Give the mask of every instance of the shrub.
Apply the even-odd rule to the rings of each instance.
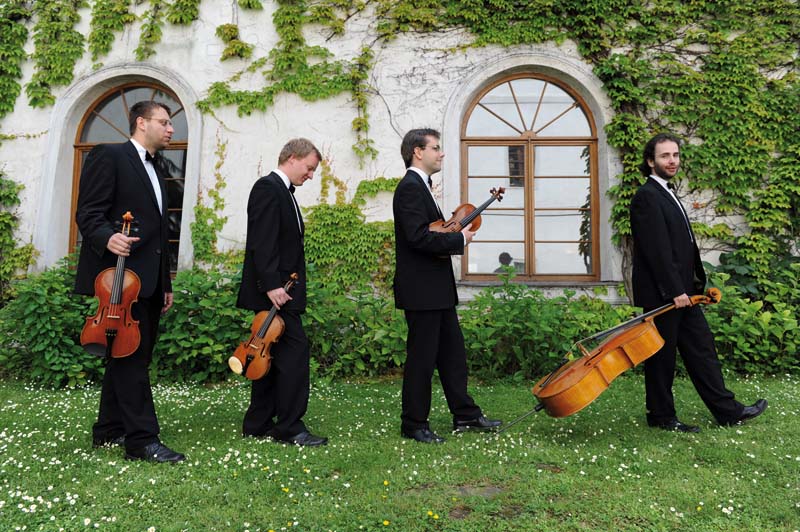
[[[729,280],[729,275],[724,273],[712,274],[711,280],[722,290],[723,296],[718,304],[707,307],[706,315],[715,338],[716,345],[719,355],[731,369],[752,373],[783,373],[795,371],[800,367],[796,355],[800,341],[800,330],[797,323],[798,306],[790,304],[791,298],[787,298],[787,302],[779,301],[783,289],[785,295],[798,288],[785,285],[776,287],[768,304],[761,300],[752,301],[744,297],[740,288],[725,286],[725,282]]]
[[[337,376],[381,374],[400,366],[405,361],[405,341],[407,330],[403,313],[394,308],[394,301],[390,298],[375,296],[370,292],[360,291],[345,295],[338,294],[335,286],[322,284],[317,278],[312,267],[309,277],[308,309],[303,319],[306,332],[310,338],[312,363],[316,372],[325,375]]]
[[[80,333],[87,316],[93,315],[96,309],[96,300],[73,294],[75,276],[73,259],[65,258],[52,268],[15,283],[16,298],[8,302],[0,311],[0,335],[2,346],[0,350],[0,365],[5,373],[55,386],[75,386],[100,377],[102,370],[102,359],[85,352],[79,341]]]
[[[500,274],[502,285],[485,288],[461,311],[461,322],[469,355],[468,360],[471,371],[482,376],[495,378],[510,375],[519,380],[539,377],[555,368],[570,350],[575,342],[601,330],[609,328],[630,317],[633,309],[627,306],[615,307],[597,298],[582,296],[576,298],[574,292],[566,290],[564,296],[547,299],[540,291],[511,282],[514,273]]]
[[[568,291],[562,297],[546,298],[540,291],[512,282],[513,273],[501,274],[502,285],[489,287],[458,308],[472,375],[484,378],[514,377],[519,380],[538,378],[555,368],[578,340],[616,325],[635,313],[631,306],[614,307],[596,297],[580,296]],[[0,368],[7,374],[58,386],[74,386],[102,377],[103,360],[87,354],[79,345],[79,334],[86,317],[94,313],[94,299],[72,294],[74,275],[72,262],[64,258],[58,266],[16,283],[17,297],[0,310]],[[175,307],[164,317],[151,371],[155,380],[208,382],[234,378],[225,361],[248,335],[253,313],[235,307],[240,278],[239,265],[232,262],[180,272],[174,281]],[[392,297],[376,296],[371,288],[341,295],[338,285],[321,282],[324,275],[309,265],[308,310],[302,318],[310,341],[312,370],[318,377],[372,376],[390,373],[404,364],[407,326],[402,312],[395,309]],[[747,300],[736,287],[725,287],[726,273],[712,274],[712,281],[722,287],[723,300],[705,308],[720,354],[727,366],[738,371],[775,373],[796,371],[799,365],[795,356],[800,339],[796,306],[778,300],[781,296],[790,301],[797,284],[782,284],[769,302]]]
[[[201,382],[222,380],[232,375],[226,362],[240,342],[247,339],[254,313],[235,307],[241,276],[240,269],[222,264],[206,270],[197,267],[179,272],[173,282],[175,306],[161,319],[160,335],[154,351],[154,370],[158,378]]]

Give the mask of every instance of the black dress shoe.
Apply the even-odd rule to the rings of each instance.
[[[757,401],[752,405],[744,407],[741,415],[736,419],[720,424],[724,426],[729,426],[743,423],[758,416],[764,412],[768,405],[767,400],[762,398]]]
[[[421,429],[407,430],[404,429],[400,431],[403,437],[423,443],[435,443],[439,444],[445,442],[445,439],[439,436],[430,430],[425,428]]]
[[[126,452],[125,458],[131,460],[141,460],[162,463],[173,463],[185,460],[185,455],[174,451],[159,442],[154,442],[141,448],[128,450]]]
[[[93,437],[92,442],[92,447],[97,448],[105,446],[123,446],[125,442],[125,435],[113,437]]]
[[[681,432],[692,433],[696,433],[700,432],[700,428],[697,426],[688,425],[681,422],[676,418],[674,419],[657,422],[652,422],[648,420],[648,426],[664,430]]]
[[[300,446],[319,446],[326,445],[329,440],[325,437],[316,436],[306,430],[289,438],[283,438],[272,435],[276,440],[284,443],[288,443]]]
[[[478,418],[470,420],[454,420],[453,426],[453,430],[459,432],[474,430],[482,431],[485,430],[493,430],[498,428],[502,424],[502,420],[493,420],[487,419],[484,415],[480,415]]]

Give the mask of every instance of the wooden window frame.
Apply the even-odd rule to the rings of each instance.
[[[469,202],[469,148],[473,146],[524,146],[525,173],[524,178],[526,182],[523,209],[525,214],[524,241],[526,271],[517,273],[515,279],[524,282],[595,282],[600,280],[600,246],[599,242],[600,216],[598,142],[596,124],[592,113],[585,101],[576,91],[558,79],[537,73],[526,72],[505,76],[488,85],[475,96],[464,114],[460,133],[461,202]],[[558,241],[535,241],[535,212],[542,209],[534,209],[535,199],[533,184],[534,180],[568,176],[547,176],[538,178],[534,176],[535,161],[534,156],[536,146],[588,146],[590,160],[589,177],[590,181],[591,245],[592,274],[560,274],[531,272],[535,264],[535,247],[537,242],[558,243]],[[479,103],[486,95],[497,87],[518,79],[537,79],[556,86],[575,100],[574,104],[538,129],[538,132],[577,106],[585,114],[590,130],[590,135],[579,137],[551,136],[537,136],[535,131],[526,130],[516,137],[506,136],[467,136],[467,126],[476,107],[480,106],[517,131],[520,130]],[[468,273],[469,246],[461,260],[462,281],[497,281],[497,273]],[[527,128],[535,124],[541,106],[537,108],[530,126],[525,121],[513,90],[513,86],[509,84],[520,119]],[[504,209],[501,203],[492,205],[487,212]],[[501,240],[492,240],[491,242],[504,242]],[[476,237],[480,242],[480,232]],[[568,241],[577,244],[581,241]],[[572,208],[559,210],[577,210]]]

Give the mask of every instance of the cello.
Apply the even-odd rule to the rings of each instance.
[[[475,232],[481,227],[481,220],[480,213],[496,200],[502,202],[502,196],[505,192],[504,186],[497,189],[493,188],[490,191],[491,197],[477,208],[473,205],[469,203],[464,203],[460,205],[454,210],[450,219],[446,221],[442,220],[438,220],[429,224],[429,230],[433,232],[453,233],[458,232],[471,223],[472,224],[471,231]]]
[[[285,329],[285,323],[282,317],[277,314],[278,310],[277,306],[273,305],[269,312],[265,311],[258,312],[254,318],[251,327],[251,336],[247,341],[241,342],[233,354],[228,360],[228,364],[231,370],[238,375],[242,375],[251,380],[257,380],[263,378],[268,372],[271,366],[271,345],[279,340]],[[293,272],[283,288],[287,293],[298,280],[298,274]]]
[[[138,320],[132,318],[131,306],[138,300],[141,282],[137,274],[131,270],[125,268],[125,256],[118,256],[116,267],[103,269],[97,276],[94,285],[95,296],[98,300],[98,307],[95,316],[87,317],[80,338],[81,344],[87,352],[97,356],[119,358],[131,355],[138,349],[141,339]],[[132,222],[134,218],[129,210],[123,216],[121,233],[126,236],[130,236]]]
[[[664,343],[653,321],[658,316],[674,309],[674,303],[670,303],[628,320],[618,325],[575,342],[560,366],[537,382],[531,391],[539,402],[534,409],[503,427],[502,431],[536,411],[544,409],[549,416],[558,418],[572,415],[587,406],[609,387],[612,381],[625,371],[636,366],[659,351]],[[721,291],[716,288],[709,288],[705,295],[690,296],[691,304],[717,304],[721,299]],[[611,336],[590,351],[584,347],[584,343],[602,339]],[[581,357],[570,359],[572,351],[576,346],[580,352]]]

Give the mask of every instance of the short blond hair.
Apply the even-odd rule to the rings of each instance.
[[[287,142],[281,150],[278,161],[278,165],[282,165],[293,156],[297,159],[301,159],[304,158],[313,152],[321,162],[323,156],[310,140],[303,138],[296,138]]]

